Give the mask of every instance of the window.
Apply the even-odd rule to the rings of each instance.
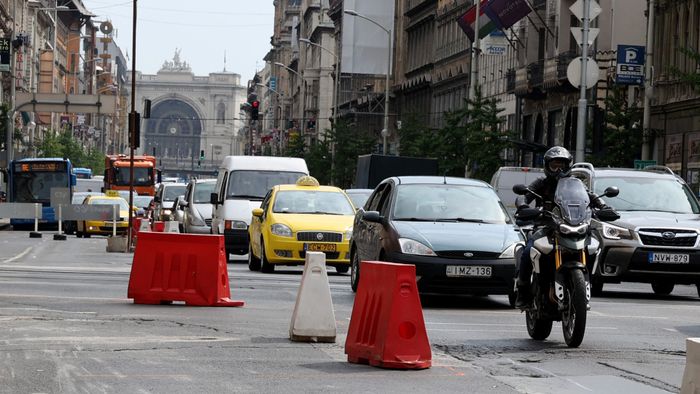
[[[219,124],[225,124],[226,108],[224,103],[220,102],[217,107],[217,112],[216,123]]]

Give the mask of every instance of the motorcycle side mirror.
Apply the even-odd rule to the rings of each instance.
[[[515,194],[520,195],[525,195],[528,191],[528,189],[526,185],[522,184],[515,184],[512,189]]]
[[[540,216],[541,212],[539,209],[535,208],[521,208],[516,214],[516,219],[520,221],[530,221],[535,219]]]
[[[619,193],[619,188],[615,186],[611,186],[607,188],[606,188],[603,194],[604,197],[616,197]]]

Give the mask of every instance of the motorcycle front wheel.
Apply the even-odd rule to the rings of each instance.
[[[577,347],[582,343],[585,333],[587,311],[586,285],[583,271],[574,268],[570,273],[569,283],[567,285],[567,296],[568,308],[562,312],[562,326],[564,338],[568,347]]]

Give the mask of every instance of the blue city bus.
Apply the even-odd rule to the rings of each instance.
[[[7,198],[8,202],[27,203],[41,203],[43,207],[41,224],[53,226],[57,224],[54,209],[50,207],[51,189],[55,187],[69,188],[71,199],[73,187],[76,183],[76,178],[72,171],[71,160],[59,158],[26,158],[12,161],[7,169],[8,181],[8,189]],[[11,219],[11,223],[15,228],[22,227],[28,227],[34,224],[34,219]]]
[[[75,175],[77,179],[92,179],[92,170],[89,168],[85,168],[75,167],[77,168],[73,168],[73,172]]]

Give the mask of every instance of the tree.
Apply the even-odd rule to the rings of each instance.
[[[696,91],[700,91],[700,73],[696,72],[692,72],[686,73],[675,67],[673,67],[671,72],[680,78],[682,82],[690,84]],[[700,52],[690,48],[679,48],[679,51],[684,54],[689,58],[694,61],[695,64],[700,64]]]
[[[67,130],[59,133],[47,132],[44,138],[37,146],[37,157],[54,157],[67,158],[71,160],[73,166],[91,168],[94,174],[101,174],[104,170],[104,153],[96,149],[86,149],[78,140],[74,138],[71,131]]]
[[[340,120],[328,131],[326,140],[335,145],[335,152],[333,158],[333,169],[332,180],[334,185],[343,188],[348,188],[352,187],[357,165],[357,156],[372,153],[377,143],[377,137],[370,130],[363,130],[346,121]]]
[[[614,86],[605,101],[606,107],[605,131],[603,139],[606,150],[604,156],[593,160],[594,164],[598,166],[629,167],[633,167],[635,159],[639,157],[641,150],[643,138],[641,128],[635,128],[634,123],[638,124],[642,117],[640,109],[633,103],[627,103],[627,88],[623,86]]]
[[[435,137],[434,133],[426,123],[420,119],[418,115],[410,112],[402,122],[402,126],[398,133],[400,141],[400,155],[414,157],[437,157],[440,149],[440,143],[439,139]]]
[[[484,99],[478,86],[474,100],[465,99],[463,108],[445,114],[446,125],[440,131],[438,135],[442,152],[438,156],[440,160],[439,167],[444,174],[454,176],[465,176],[465,172],[470,177],[488,181],[492,175],[503,163],[501,156],[504,150],[510,146],[512,131],[500,131],[500,125],[501,121],[498,115],[502,110],[497,107],[498,101],[494,99]]]

